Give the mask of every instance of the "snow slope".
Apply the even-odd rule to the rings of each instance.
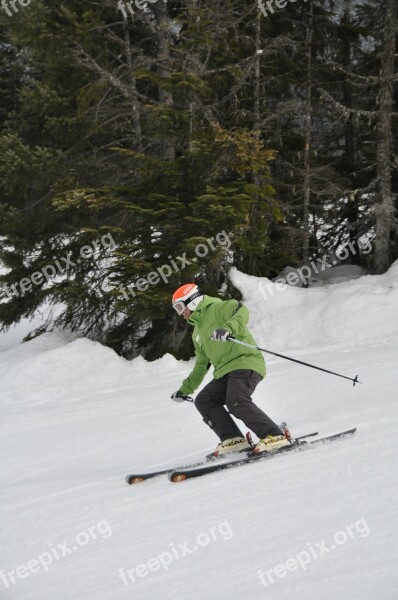
[[[324,434],[358,425],[357,436],[334,444],[174,485],[164,477],[130,487],[123,482],[126,472],[195,460],[214,446],[217,441],[190,404],[175,404],[168,398],[193,366],[168,356],[149,364],[140,358],[129,363],[98,343],[59,334],[47,334],[0,354],[1,466],[1,507],[0,599],[21,600],[169,600],[231,600],[267,598],[273,600],[396,600],[398,596],[398,536],[396,458],[398,450],[397,364],[398,358],[398,263],[386,275],[307,290],[290,288],[266,298],[260,291],[267,282],[235,272],[233,276],[251,311],[251,326],[259,344],[351,376],[358,373],[364,384],[353,388],[348,381],[278,359],[267,359],[268,376],[256,391],[253,399],[277,421],[286,419],[295,435],[317,430]]]

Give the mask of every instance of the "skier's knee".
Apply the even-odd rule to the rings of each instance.
[[[226,406],[231,415],[238,417],[239,418],[238,414],[241,412],[242,407],[243,403],[241,401],[235,400],[228,400],[226,404]]]
[[[206,398],[204,394],[199,393],[196,397],[195,400],[195,407],[201,412],[204,407],[206,403]]]

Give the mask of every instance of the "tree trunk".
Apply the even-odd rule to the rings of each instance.
[[[254,116],[253,129],[258,140],[260,136],[260,93],[261,71],[260,59],[261,55],[261,14],[257,9],[257,1],[255,4],[256,15],[255,20],[255,44],[256,52],[254,66],[254,75],[253,94],[254,98],[253,107]],[[256,244],[256,235],[257,227],[256,227],[258,200],[258,196],[253,199],[250,213],[249,222],[251,226],[251,234],[253,238],[253,243]],[[258,268],[256,254],[252,251],[249,258],[249,264],[248,273],[254,275],[260,275]],[[258,188],[261,184],[262,180],[261,175],[257,172],[253,172],[253,179]]]
[[[260,59],[262,51],[261,44],[261,14],[257,9],[257,14],[255,20],[255,28],[256,32],[255,37],[255,44],[256,50],[254,70],[254,120],[253,129],[259,132],[260,128],[260,82],[261,80]]]
[[[377,165],[379,189],[379,201],[375,206],[376,222],[375,265],[375,273],[384,273],[390,266],[391,235],[394,222],[394,202],[392,190],[392,123],[393,101],[393,82],[395,58],[396,38],[395,28],[396,24],[396,0],[386,0],[385,21],[383,32],[383,41],[381,53],[380,87],[379,100],[379,117],[377,129]]]
[[[141,120],[141,107],[137,96],[136,83],[133,70],[133,66],[128,19],[123,16],[123,28],[125,51],[127,65],[129,73],[130,83],[132,98],[132,116],[136,138],[135,149],[142,154],[143,151],[142,135]]]
[[[302,251],[304,264],[309,260],[309,247],[310,227],[309,218],[311,191],[311,165],[310,161],[311,143],[312,113],[312,57],[313,35],[313,15],[314,9],[313,4],[313,0],[310,1],[309,20],[307,31],[307,38],[306,42],[307,48],[307,82],[305,112],[305,140],[303,160],[304,164],[304,176],[303,189],[304,193],[303,204],[303,244]]]
[[[345,213],[348,223],[348,232],[350,239],[351,248],[353,248],[351,262],[359,265],[361,261],[357,240],[359,236],[358,227],[359,208],[355,194],[350,194],[348,207]],[[353,114],[349,114],[344,124],[344,161],[347,174],[350,173],[355,169],[356,162],[354,136],[355,138],[354,118]],[[344,0],[343,13],[341,22],[345,27],[342,34],[342,62],[343,66],[346,71],[352,70],[352,54],[350,36],[346,28],[352,24],[351,11],[351,0]],[[350,109],[353,109],[353,101],[352,82],[346,77],[342,85],[343,101],[344,105]]]
[[[160,0],[151,7],[154,10],[156,22],[156,30],[157,62],[158,63],[157,72],[160,77],[165,80],[170,80],[170,61],[169,34],[170,22],[167,5],[164,1]],[[172,92],[159,85],[159,102],[169,107],[173,106],[173,97]],[[164,154],[163,158],[172,160],[175,156],[175,150],[173,144],[169,141],[164,141]]]

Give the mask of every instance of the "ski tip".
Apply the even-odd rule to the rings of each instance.
[[[356,433],[357,429],[357,427],[350,429],[343,432],[342,432],[341,436],[344,437],[346,435],[348,436],[353,434]]]

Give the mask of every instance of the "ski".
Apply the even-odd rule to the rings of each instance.
[[[311,441],[300,440],[297,438],[288,446],[283,447],[273,452],[252,455],[248,454],[245,458],[233,460],[219,464],[206,465],[191,469],[179,469],[168,473],[168,477],[170,481],[175,483],[184,481],[188,479],[197,477],[218,471],[245,465],[257,461],[272,459],[279,455],[294,451],[299,451],[310,448],[319,444],[323,444],[352,435],[356,432],[357,428],[353,428],[342,432]]]
[[[222,459],[217,459],[209,455],[205,460],[201,460],[195,463],[187,465],[166,468],[151,472],[147,472],[134,474],[128,474],[125,478],[126,482],[130,485],[140,483],[158,476],[168,474],[176,470],[186,470],[205,465],[211,462]],[[309,437],[313,437],[319,434],[317,432],[313,432],[308,434],[300,436],[294,439],[299,441]]]
[[[125,478],[126,482],[130,485],[137,484],[161,475],[167,474],[176,469],[189,469],[203,465],[209,461],[202,460],[200,461],[186,466],[178,467],[171,467],[151,472],[147,472],[135,474],[128,474]]]

